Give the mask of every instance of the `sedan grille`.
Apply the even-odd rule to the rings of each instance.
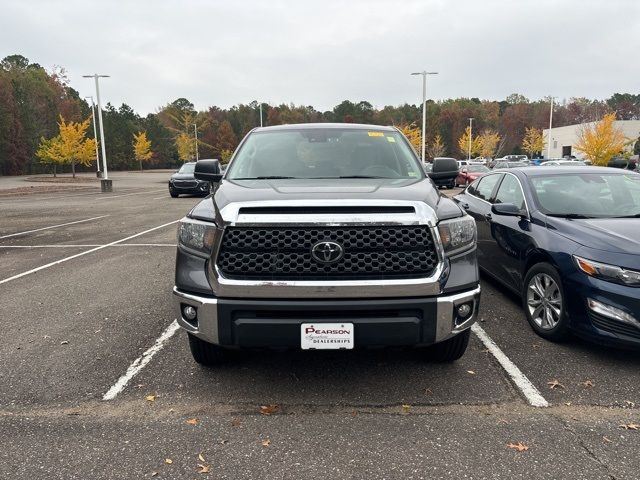
[[[355,226],[344,227],[230,227],[225,231],[217,261],[218,267],[225,277],[233,279],[327,280],[360,279],[414,278],[431,276],[437,267],[438,257],[429,226]],[[319,261],[312,253],[312,248],[320,242],[335,242],[341,247],[343,254],[331,263]]]

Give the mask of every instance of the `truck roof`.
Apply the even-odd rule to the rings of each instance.
[[[290,130],[313,129],[332,129],[343,128],[363,130],[371,130],[396,131],[395,127],[367,124],[341,123],[301,123],[299,124],[288,124],[264,127],[257,127],[252,131],[261,132],[275,130]]]

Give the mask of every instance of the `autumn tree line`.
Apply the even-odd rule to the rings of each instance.
[[[48,70],[20,55],[11,55],[0,61],[0,175],[10,175],[95,169],[95,144],[90,105],[70,84],[62,67]],[[102,112],[109,169],[172,168],[195,157],[197,132],[199,158],[219,158],[226,162],[244,135],[260,123],[260,105],[257,101],[224,109],[214,106],[199,112],[188,99],[179,98],[142,117],[125,103],[118,107],[107,103]],[[461,98],[427,102],[427,156],[466,157],[469,141],[469,117],[474,118],[471,142],[473,156],[489,157],[525,153],[533,155],[544,148],[539,132],[548,126],[549,99],[530,100],[519,94],[513,94],[500,101]],[[311,106],[287,104],[276,105],[262,104],[263,122],[265,126],[309,122],[349,122],[399,126],[416,146],[420,145],[421,107],[420,103],[376,108],[367,101],[354,102],[345,100],[330,110],[320,111]],[[554,107],[554,127],[600,120],[606,115],[619,120],[640,119],[640,94],[617,93],[605,100],[569,98]]]

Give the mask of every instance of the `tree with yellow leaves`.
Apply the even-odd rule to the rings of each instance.
[[[50,139],[41,138],[39,147],[35,154],[44,163],[50,163],[54,165],[54,177],[56,173],[55,169],[58,164],[63,164],[70,163],[72,167],[72,175],[75,179],[75,167],[76,163],[87,166],[91,164],[95,157],[95,150],[96,146],[95,139],[86,138],[86,132],[89,126],[90,117],[83,122],[66,122],[61,115],[58,125],[60,134]]]
[[[177,135],[175,142],[177,149],[179,158],[184,162],[191,161],[195,159],[195,139],[190,135],[186,133],[182,132]]]
[[[426,156],[433,159],[434,158],[444,156],[446,149],[441,136],[438,132],[435,136],[432,142],[429,143],[426,149]]]
[[[616,117],[616,113],[608,113],[600,121],[590,124],[584,125],[575,148],[582,153],[595,165],[606,166],[609,160],[613,157],[623,152],[626,146],[630,144],[630,140],[625,137],[622,130],[614,125]]]
[[[525,135],[522,142],[522,150],[529,154],[530,158],[533,158],[537,154],[543,151],[545,145],[545,141],[541,130],[533,127],[526,127]]]
[[[465,131],[461,136],[458,141],[458,146],[460,151],[465,158],[469,153],[469,139],[471,135],[471,157],[477,156],[480,152],[482,148],[481,140],[479,136],[473,137],[471,131],[471,127],[466,127]]]
[[[141,172],[143,169],[143,161],[145,162],[151,159],[154,153],[151,150],[151,141],[147,137],[146,132],[139,132],[138,134],[134,133],[133,136],[134,139],[133,144],[134,154],[136,159],[139,163]]]
[[[420,154],[422,146],[422,141],[421,128],[417,127],[413,124],[403,124],[398,127],[401,132],[405,135],[417,153]]]
[[[479,153],[481,157],[488,158],[493,158],[497,147],[501,139],[500,135],[496,132],[489,129],[485,129],[481,134],[478,139],[479,145]]]

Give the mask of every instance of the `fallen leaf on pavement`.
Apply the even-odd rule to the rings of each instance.
[[[165,459],[165,464],[169,464],[169,465],[173,463],[172,459],[168,458]]]
[[[60,343],[61,345],[65,345],[69,344],[69,342],[65,340],[66,341],[61,341]]]
[[[239,427],[241,424],[242,423],[240,419],[239,419],[236,418],[231,421],[231,426],[234,427]]]
[[[622,424],[621,423],[620,428],[624,428],[626,430],[640,430],[640,424],[632,423],[628,423],[630,424]]]
[[[603,437],[603,441],[607,443],[611,443],[613,441],[608,438],[609,437],[604,436]]]
[[[278,411],[280,407],[277,405],[262,405],[259,410],[261,414],[266,415],[270,415]]]
[[[498,424],[501,424],[508,425],[509,423],[510,422],[504,419],[500,419],[498,422]]]
[[[202,453],[199,453],[198,455],[198,459],[202,462],[205,463],[203,462],[207,462],[206,461],[203,456]]]
[[[518,444],[509,443],[507,446],[507,448],[513,449],[519,452],[523,452],[528,450],[530,448],[524,444],[520,442],[516,443]]]
[[[592,380],[586,380],[583,382],[581,382],[581,385],[586,388],[594,387],[594,384]]]
[[[402,406],[403,412],[408,413],[411,408],[411,405],[407,404],[403,404]]]
[[[155,471],[151,473],[151,476],[154,477],[158,475],[158,473],[159,472]]]
[[[262,439],[262,443],[261,441],[263,447],[269,447],[271,443],[270,439],[264,439],[263,441]]]
[[[196,418],[192,418],[185,421],[186,424],[191,425],[197,425],[198,421]]]
[[[206,474],[210,472],[210,467],[202,464],[198,464],[198,469],[199,467],[198,473],[201,474]]]
[[[145,400],[150,402],[154,402],[156,398],[156,395],[147,395],[146,397],[145,395]]]
[[[433,394],[432,390],[430,388],[426,388],[424,393],[426,394],[424,395],[429,395]]]
[[[557,379],[553,379],[553,380],[547,382],[547,386],[548,385],[550,389],[554,389],[558,388],[565,389],[564,385],[561,384]]]
[[[466,372],[472,375],[475,375],[476,374],[475,371],[471,370],[469,370]]]

